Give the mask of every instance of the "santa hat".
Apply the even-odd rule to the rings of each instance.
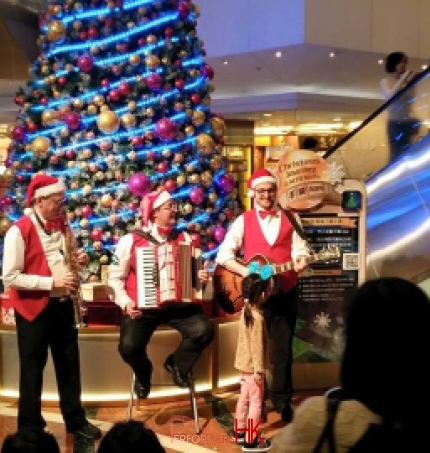
[[[144,196],[141,202],[140,207],[140,211],[142,216],[143,226],[148,227],[149,222],[151,214],[154,210],[162,205],[171,199],[171,195],[168,191],[163,189],[163,190],[156,191],[150,192]]]
[[[26,206],[29,207],[32,205],[32,201],[37,198],[44,197],[57,193],[62,192],[66,190],[64,183],[55,177],[43,174],[36,174],[32,179],[27,189],[26,200]]]
[[[254,172],[247,181],[247,185],[248,191],[247,195],[252,198],[255,194],[254,190],[257,185],[264,183],[271,183],[277,185],[278,183],[276,177],[268,170],[263,168]]]

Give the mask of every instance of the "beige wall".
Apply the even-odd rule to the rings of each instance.
[[[430,0],[305,0],[305,42],[322,45],[375,52],[384,54],[398,50],[406,52],[410,57],[430,59],[430,28],[427,21],[430,16]]]

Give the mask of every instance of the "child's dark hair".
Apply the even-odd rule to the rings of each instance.
[[[253,273],[244,278],[242,285],[242,295],[247,302],[245,302],[244,311],[244,318],[246,327],[253,326],[254,320],[250,307],[252,305],[257,305],[259,301],[260,297],[267,289],[270,280],[263,280],[258,273]]]

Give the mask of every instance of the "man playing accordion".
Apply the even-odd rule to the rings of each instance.
[[[214,333],[212,324],[203,313],[201,305],[180,300],[162,300],[158,297],[159,281],[145,291],[142,287],[141,262],[143,252],[149,251],[152,273],[157,275],[162,272],[157,268],[157,257],[166,250],[177,250],[180,244],[191,244],[191,238],[187,233],[175,231],[176,206],[167,190],[149,192],[142,200],[140,207],[143,226],[142,230],[135,230],[121,237],[117,245],[108,274],[108,283],[113,301],[123,309],[123,315],[120,327],[119,352],[124,361],[131,367],[137,377],[135,390],[138,398],[146,398],[150,391],[151,383],[152,365],[147,354],[147,346],[158,325],[165,324],[179,331],[183,337],[176,350],[168,356],[164,363],[165,368],[172,376],[173,382],[180,387],[189,387],[191,378],[190,373],[193,366],[205,348],[211,343]],[[204,284],[208,279],[208,271],[203,269],[198,271],[198,279]],[[179,277],[172,274],[175,281]],[[187,265],[191,267],[189,259]]]

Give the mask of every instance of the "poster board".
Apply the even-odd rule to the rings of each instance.
[[[338,385],[339,362],[344,346],[343,336],[346,301],[352,292],[365,280],[366,260],[366,189],[362,181],[343,178],[343,170],[335,163],[330,165],[318,155],[310,151],[287,151],[279,161],[275,171],[279,181],[278,199],[282,208],[292,210],[298,214],[312,251],[318,253],[326,247],[338,246],[341,252],[339,259],[327,262],[313,262],[302,274],[299,281],[300,299],[296,332],[293,345],[294,359],[293,367],[295,388],[326,388]]]

